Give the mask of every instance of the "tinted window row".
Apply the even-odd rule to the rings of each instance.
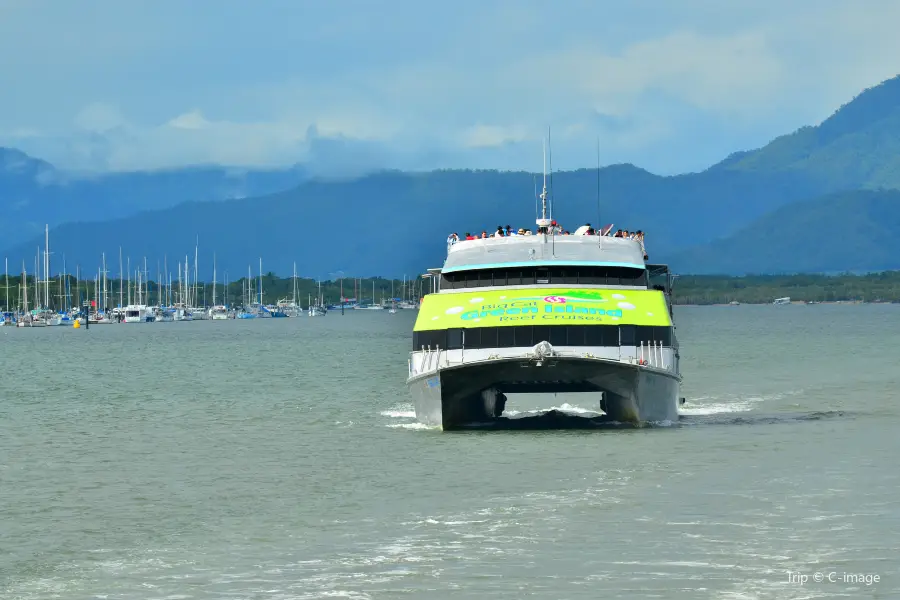
[[[413,350],[420,350],[422,346],[434,348],[438,347],[447,349],[478,348],[529,347],[544,341],[556,346],[638,346],[642,344],[660,343],[664,346],[672,346],[672,328],[668,326],[649,326],[573,325],[569,326],[523,326],[472,328],[414,332],[413,337]]]
[[[441,277],[441,289],[500,286],[547,284],[575,285],[579,284],[594,285],[607,285],[646,286],[648,282],[646,270],[626,267],[574,267],[561,266],[557,267],[540,267],[489,269],[444,273]]]

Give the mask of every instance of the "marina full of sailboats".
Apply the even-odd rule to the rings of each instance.
[[[5,260],[0,326],[36,327],[134,323],[190,322],[198,320],[217,320],[322,316],[335,312],[377,310],[393,315],[400,309],[418,309],[423,283],[420,279],[398,282],[399,294],[395,296],[395,282],[391,280],[389,296],[383,279],[380,299],[373,279],[370,299],[358,300],[362,293],[362,280],[353,279],[354,297],[345,297],[343,279],[338,283],[328,282],[332,287],[339,285],[339,301],[328,304],[322,281],[317,279],[315,293],[301,297],[301,283],[294,263],[290,292],[276,301],[265,302],[264,282],[271,274],[264,276],[262,257],[249,266],[246,277],[240,279],[240,297],[236,293],[236,281],[229,284],[227,272],[220,278],[213,254],[212,283],[202,281],[199,266],[199,243],[195,246],[193,256],[186,255],[170,267],[168,257],[151,272],[146,257],[132,265],[131,257],[124,257],[121,247],[113,261],[104,253],[100,255],[95,272],[84,272],[79,265],[70,273],[63,256],[61,268],[52,271],[49,228],[45,226],[44,248],[37,248],[33,265],[11,265]],[[112,262],[118,260],[117,278],[111,279]]]

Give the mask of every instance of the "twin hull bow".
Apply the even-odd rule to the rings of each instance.
[[[414,351],[410,354],[408,384],[419,421],[449,429],[502,416],[508,394],[602,392],[599,408],[611,422],[639,423],[677,420],[680,388],[679,354],[667,298],[660,290],[609,288],[574,289],[548,288],[509,288],[432,294],[425,296],[414,330]]]

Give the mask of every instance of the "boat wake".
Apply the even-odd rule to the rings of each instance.
[[[566,403],[546,409],[506,411],[502,417],[464,424],[459,430],[601,430],[646,429],[733,425],[766,425],[803,422],[849,417],[854,415],[842,410],[805,412],[801,411],[768,413],[757,412],[765,403],[800,394],[804,390],[798,390],[764,396],[755,396],[743,398],[723,399],[715,397],[703,397],[697,399],[698,404],[681,407],[678,421],[651,422],[639,425],[613,421],[600,412]],[[412,404],[398,404],[390,409],[379,412],[381,416],[403,421],[388,423],[386,427],[413,430],[430,430],[435,428],[415,421],[415,412]]]

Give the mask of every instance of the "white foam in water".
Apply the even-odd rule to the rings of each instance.
[[[415,418],[415,411],[413,405],[410,403],[402,403],[394,406],[387,410],[379,412],[380,415],[392,418]]]
[[[579,414],[598,414],[598,411],[589,409],[585,409],[577,406],[572,405],[568,403],[564,403],[561,405],[552,407],[552,410],[555,410],[563,412]]]
[[[388,427],[393,428],[400,428],[414,430],[425,430],[432,429],[433,427],[423,423],[416,422],[414,423],[403,423],[389,424]]]
[[[690,416],[698,416],[751,411],[759,404],[767,401],[778,400],[784,397],[803,393],[803,389],[785,392],[761,396],[754,396],[741,398],[737,397],[730,399],[715,396],[701,397],[692,400],[688,399],[687,406],[680,407],[679,414]]]

